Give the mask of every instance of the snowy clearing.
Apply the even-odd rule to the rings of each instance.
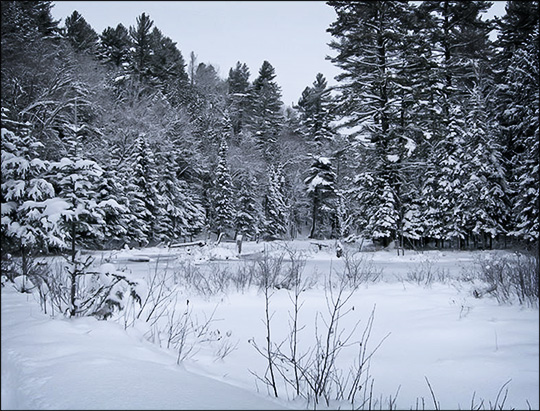
[[[175,288],[176,315],[190,318],[190,331],[207,327],[202,338],[187,339],[183,347],[183,360],[177,366],[178,350],[167,346],[166,328],[138,320],[127,326],[133,316],[127,309],[105,322],[89,317],[68,319],[58,315],[53,318],[41,312],[36,295],[17,293],[9,282],[2,290],[2,409],[191,409],[352,408],[346,400],[313,403],[313,398],[296,398],[294,391],[278,374],[276,378],[279,398],[261,380],[267,368],[267,361],[253,346],[265,346],[265,299],[262,291],[253,286],[234,289],[229,286],[202,295],[189,287]],[[373,320],[368,339],[363,340],[368,352],[374,352],[364,377],[369,388],[361,390],[355,404],[358,408],[367,394],[371,399],[363,408],[435,409],[433,395],[440,409],[498,408],[539,409],[539,308],[516,305],[501,305],[488,294],[476,299],[472,293],[482,287],[476,280],[465,281],[478,258],[512,253],[504,251],[463,252],[455,251],[408,252],[398,257],[393,249],[359,253],[363,264],[378,274],[376,280],[363,282],[351,296],[343,310],[338,329],[352,331],[358,321],[357,329],[336,360],[336,368],[345,375],[358,359],[360,341],[373,311]],[[125,269],[132,279],[148,279],[157,272],[169,272],[177,285],[186,279],[186,267],[200,268],[208,280],[217,269],[222,278],[244,265],[254,264],[264,251],[276,257],[284,245],[280,242],[266,243],[245,242],[240,258],[233,243],[193,248],[151,248],[94,254],[97,264],[112,264],[118,269]],[[322,249],[307,240],[288,243],[288,249],[302,254],[306,260],[303,275],[310,285],[298,295],[302,304],[298,312],[298,351],[308,353],[324,330],[328,315],[328,304],[337,294],[336,288],[329,294],[328,274],[343,272],[344,259],[335,256],[334,242],[328,241]],[[288,339],[293,309],[291,290],[274,288],[269,293],[270,324],[273,342],[278,345]],[[423,282],[409,273],[428,267],[435,276],[432,282]],[[286,341],[281,347],[284,353],[290,350]]]

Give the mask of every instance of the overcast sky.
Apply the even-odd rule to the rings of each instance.
[[[268,60],[275,69],[277,82],[282,88],[282,101],[288,105],[296,103],[305,87],[312,85],[317,73],[324,73],[329,85],[336,84],[334,77],[340,71],[324,57],[334,53],[327,45],[332,37],[325,31],[335,19],[335,10],[323,1],[59,1],[54,1],[52,11],[53,16],[63,26],[66,17],[76,9],[99,35],[107,27],[116,27],[119,22],[127,28],[134,25],[138,16],[145,12],[164,35],[170,37],[177,45],[187,64],[191,51],[195,53],[199,63],[213,64],[222,78],[227,78],[229,70],[238,60],[249,67],[252,81],[258,76],[258,72],[264,60]],[[495,1],[493,11],[487,15],[492,18],[493,12],[501,16],[504,12],[504,1]]]

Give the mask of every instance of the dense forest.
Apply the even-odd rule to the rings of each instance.
[[[175,43],[143,12],[129,28],[119,24],[98,34],[76,10],[62,26],[51,17],[51,1],[1,1],[1,117],[2,128],[1,237],[3,251],[21,255],[83,248],[102,249],[163,244],[225,234],[230,239],[241,233],[245,239],[295,238],[302,233],[312,238],[370,239],[385,246],[396,240],[404,247],[440,247],[473,248],[511,245],[537,246],[539,233],[539,26],[537,1],[508,1],[504,17],[487,20],[481,16],[492,4],[486,1],[329,1],[337,16],[327,31],[332,35],[333,63],[342,70],[331,88],[322,74],[306,81],[306,87],[295,106],[284,107],[272,64],[266,60],[259,69],[239,62],[221,79],[212,64],[197,61],[196,51],[185,57]],[[493,42],[488,35],[496,28],[499,36]]]

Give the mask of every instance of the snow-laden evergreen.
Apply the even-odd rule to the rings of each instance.
[[[288,208],[284,194],[284,178],[281,167],[270,166],[267,175],[268,181],[268,185],[264,208],[265,212],[265,217],[264,230],[265,234],[275,237],[283,236],[288,230],[289,217]]]
[[[337,14],[329,28],[334,54],[330,61],[343,70],[332,88],[322,73],[317,73],[292,108],[282,105],[278,73],[266,59],[252,81],[249,66],[239,61],[224,80],[216,65],[200,61],[193,51],[187,65],[177,44],[158,28],[149,14],[140,14],[128,28],[120,24],[97,34],[78,11],[67,18],[64,31],[50,18],[50,2],[8,3],[2,13],[2,108],[3,127],[11,132],[5,139],[26,138],[15,150],[7,144],[3,149],[3,230],[12,249],[18,249],[15,232],[27,232],[37,250],[58,247],[71,238],[66,229],[45,223],[54,209],[62,216],[80,193],[93,216],[78,222],[82,231],[90,233],[84,246],[98,248],[165,243],[224,231],[292,237],[309,232],[316,237],[369,237],[384,245],[398,239],[405,246],[487,247],[512,242],[534,246],[538,235],[538,2],[507,2],[506,14],[494,21],[501,35],[492,42],[488,36],[493,24],[482,15],[490,7],[486,1],[406,3],[390,1],[352,2],[335,1],[328,4]],[[67,175],[77,176],[75,169],[59,168],[61,162],[71,161],[73,166],[82,159],[95,162],[104,172],[91,178],[85,190],[68,194]],[[28,177],[13,164],[29,160]],[[326,163],[315,159],[328,159],[334,176],[323,176]],[[223,139],[229,148],[223,155]]]
[[[218,156],[218,161],[214,172],[212,196],[212,206],[213,216],[211,224],[212,228],[218,235],[232,229],[233,227],[233,220],[235,212],[233,197],[233,186],[228,164],[228,145],[224,134],[220,137]]]

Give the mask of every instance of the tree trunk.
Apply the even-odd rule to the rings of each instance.
[[[70,315],[71,317],[75,316],[77,309],[75,304],[76,294],[76,281],[77,277],[76,258],[76,247],[75,249],[76,241],[76,228],[75,223],[73,220],[71,229],[72,233],[71,250],[72,271],[70,274],[71,278],[70,301]]]
[[[316,232],[316,223],[318,216],[318,195],[317,191],[316,191],[313,198],[312,219],[312,225],[310,233],[309,238],[315,238]]]

